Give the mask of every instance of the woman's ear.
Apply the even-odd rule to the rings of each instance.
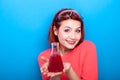
[[[58,36],[56,35],[58,35],[58,31],[55,25],[53,28],[54,32],[54,35]]]

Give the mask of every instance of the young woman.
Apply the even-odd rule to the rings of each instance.
[[[84,26],[83,21],[81,17],[78,13],[78,12],[72,9],[68,9],[66,8],[57,12],[52,22],[49,32],[49,41],[50,43],[54,42],[58,42],[59,44],[59,53],[61,56],[63,63],[64,68],[63,71],[59,72],[49,72],[48,69],[48,62],[50,57],[50,53],[51,49],[48,49],[40,53],[40,54],[38,57],[38,64],[39,64],[42,75],[43,80],[98,80],[98,76],[97,59],[96,48],[94,44],[91,42],[87,40],[84,40]]]

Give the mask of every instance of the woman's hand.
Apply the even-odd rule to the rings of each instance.
[[[64,72],[65,73],[69,72],[69,71],[71,68],[71,64],[67,62],[62,64],[64,65],[63,73]]]
[[[50,60],[44,57],[41,57],[41,59],[45,62],[41,68],[41,73],[43,73],[43,75],[47,75],[48,77],[52,77],[51,78],[60,76],[60,75],[69,71],[71,67],[70,63],[63,63],[64,67],[63,71],[61,72],[49,72],[47,68],[48,68],[48,61]]]
[[[45,62],[40,69],[41,70],[41,74],[42,73],[45,75],[47,75],[48,71],[47,69],[48,65],[48,61],[50,61],[48,59],[42,56],[41,59]]]

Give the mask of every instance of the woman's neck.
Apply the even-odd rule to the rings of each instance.
[[[59,52],[61,56],[62,56],[67,53],[71,51],[73,49],[69,49],[62,46],[59,47]]]

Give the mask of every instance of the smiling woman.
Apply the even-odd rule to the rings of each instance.
[[[58,39],[60,43],[60,45],[63,45],[59,48],[61,48],[63,54],[67,52],[63,52],[66,50],[64,50],[65,48],[68,49],[66,48],[72,49],[77,45],[80,40],[81,36],[81,26],[80,28],[81,24],[79,21],[78,21],[70,19],[66,20],[65,20],[61,22],[61,27],[59,29],[55,29],[54,32],[57,37],[58,35]],[[64,48],[61,47],[65,46],[64,47]]]
[[[95,45],[91,42],[87,40],[84,40],[84,28],[83,21],[81,17],[78,12],[72,9],[70,9],[66,8],[59,11],[56,14],[53,20],[52,24],[50,28],[49,35],[49,42],[51,43],[55,42],[59,43],[59,45],[57,53],[59,53],[61,56],[63,64],[63,71],[55,72],[49,72],[48,68],[49,60],[50,59],[51,61],[50,55],[51,49],[48,49],[40,53],[40,54],[38,57],[38,61],[42,75],[43,80],[79,80],[97,80],[98,78],[98,77],[97,58]],[[57,62],[57,61],[58,60],[54,61],[53,62]],[[55,66],[54,63],[53,64],[52,66]],[[52,61],[51,63],[52,65]]]

